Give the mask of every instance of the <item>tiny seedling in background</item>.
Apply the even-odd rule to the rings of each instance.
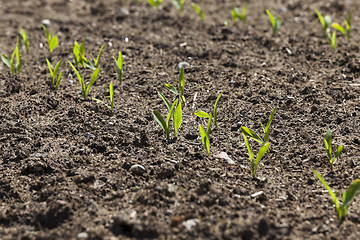
[[[7,55],[3,54],[1,54],[1,58],[4,64],[10,69],[13,74],[20,73],[22,66],[23,63],[19,48],[19,38],[17,38],[16,45],[10,59]]]
[[[84,38],[81,45],[79,45],[77,41],[74,41],[73,47],[74,61],[75,66],[78,67],[79,63],[84,68],[86,68],[86,63],[88,63],[89,62],[85,56],[85,42],[86,38]]]
[[[48,66],[51,78],[50,85],[50,86],[53,90],[54,86],[55,80],[57,76],[58,72],[61,62],[61,60],[57,62],[56,66],[55,67],[53,71],[50,61],[46,58],[46,59]],[[55,87],[55,91],[57,90],[62,76],[62,72],[59,72],[59,74],[56,83]]]
[[[269,119],[267,123],[265,129],[264,126],[261,124],[264,134],[264,139],[263,139],[257,134],[252,130],[246,127],[241,127],[242,131],[242,133],[248,136],[254,140],[258,142],[262,145],[266,144],[269,140],[269,132],[270,128],[274,115],[276,111],[276,106],[272,111],[269,117]]]
[[[332,190],[320,174],[314,169],[312,169],[312,170],[315,175],[325,187],[329,193],[335,206],[337,214],[338,219],[338,223],[341,224],[344,220],[347,214],[347,209],[351,201],[354,199],[360,188],[360,180],[358,179],[354,180],[349,186],[347,190],[343,193],[342,198],[342,205],[340,202],[333,191]]]
[[[345,24],[345,28],[343,28],[340,24],[336,23],[333,23],[332,26],[334,28],[340,32],[346,37],[348,42],[350,42],[350,36],[351,22],[353,11],[353,9],[349,14],[347,18],[344,22]]]
[[[331,46],[333,50],[336,50],[337,46],[336,39],[336,32],[335,30],[332,34],[330,33],[328,34],[328,38]]]
[[[20,34],[22,41],[22,42],[25,47],[27,54],[29,51],[30,41],[28,36],[24,29],[22,29],[20,30]]]
[[[232,18],[233,22],[237,22],[237,19],[239,19],[244,23],[246,23],[246,16],[247,10],[247,6],[245,5],[242,9],[242,11],[240,11],[240,9],[236,7],[234,7],[231,13]]]
[[[46,36],[49,48],[50,55],[52,53],[54,49],[58,46],[58,36],[56,35],[52,35],[52,34],[48,32],[47,28],[42,24],[41,25],[44,31],[45,35]]]
[[[174,137],[177,138],[180,126],[181,126],[182,120],[182,114],[181,101],[177,98],[174,102],[170,108],[166,121],[166,123],[164,119],[159,112],[155,110],[153,111],[153,115],[155,119],[162,128],[164,130],[166,137],[167,140],[169,140],[170,130],[170,121],[173,117],[174,133]]]
[[[110,106],[106,104],[106,103],[98,99],[94,98],[92,99],[103,104],[109,109],[114,110],[114,104],[113,102],[114,98],[113,83],[111,80],[109,88],[110,94]]]
[[[202,21],[204,21],[205,17],[205,12],[201,9],[200,5],[196,4],[197,3],[193,3],[191,4],[193,8]]]
[[[208,118],[206,132],[204,129],[200,123],[199,126],[199,127],[201,139],[204,147],[206,151],[208,158],[210,155],[210,133],[212,116],[205,112],[201,111],[196,111],[198,112],[193,113],[197,116],[201,118]]]
[[[253,178],[257,177],[256,176],[256,172],[258,164],[268,150],[270,144],[269,142],[265,142],[261,147],[255,159],[253,151],[252,151],[247,138],[244,130],[242,126],[242,133],[244,140],[245,144],[247,148],[251,163],[252,175]]]
[[[281,21],[282,22],[280,17],[276,17],[276,19],[271,12],[267,9],[266,8],[266,12],[268,16],[272,26],[273,32],[273,36],[275,36],[281,25]]]
[[[148,0],[147,2],[152,6],[158,8],[159,8],[161,4],[163,1],[164,0]]]
[[[123,73],[124,75],[123,68],[123,60],[121,51],[119,51],[118,59],[117,60],[114,56],[113,58],[115,62],[115,65],[119,81],[120,81],[120,85],[122,83],[123,79]]]
[[[338,146],[337,152],[336,152],[334,157],[332,157],[332,142],[331,131],[330,128],[327,132],[324,140],[325,144],[326,151],[329,159],[329,162],[331,170],[333,170],[333,163],[341,154],[343,150],[343,146],[342,145]]]
[[[172,0],[173,5],[181,12],[183,11],[184,3],[185,5],[186,0]]]
[[[68,61],[71,66],[76,74],[79,80],[80,86],[81,84],[82,95],[85,101],[86,100],[87,100],[89,93],[91,87],[95,82],[96,81],[99,74],[100,69],[99,68],[95,69],[93,73],[89,84],[88,87],[86,87],[85,82],[84,75],[81,76],[77,70],[74,66],[70,61]]]
[[[322,27],[324,37],[325,36],[327,36],[327,30],[330,26],[331,22],[331,17],[327,15],[328,16],[323,17],[323,15],[316,9],[314,9],[314,10],[317,15]]]

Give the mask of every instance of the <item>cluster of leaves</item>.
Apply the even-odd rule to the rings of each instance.
[[[233,22],[237,22],[237,19],[239,19],[244,23],[246,23],[247,6],[248,5],[245,5],[242,9],[242,11],[240,11],[240,9],[236,7],[234,7],[231,13],[232,18]]]
[[[20,73],[21,69],[23,64],[22,59],[19,48],[19,38],[17,38],[16,43],[15,49],[14,49],[10,59],[7,55],[3,54],[1,54],[1,58],[5,65],[10,69],[13,74]]]
[[[186,0],[172,0],[173,5],[181,12],[182,12],[185,4]]]
[[[332,158],[332,141],[331,132],[330,128],[327,132],[324,140],[325,144],[326,151],[329,159],[329,162],[331,170],[333,170],[333,162],[340,156],[343,151],[343,147],[342,145],[338,146],[338,148],[334,156]]]
[[[94,70],[97,68],[99,68],[100,60],[101,55],[103,50],[105,46],[105,44],[103,44],[96,58],[95,57],[91,55],[92,58],[94,63],[87,59],[85,55],[85,44],[86,38],[84,38],[80,46],[77,41],[74,41],[73,47],[74,61],[75,66],[78,67],[78,65],[80,65],[84,68],[88,67],[89,68],[93,70]]]
[[[199,4],[193,3],[191,5],[198,16],[200,17],[201,21],[204,21],[205,17],[205,13],[201,8]]]
[[[282,21],[280,17],[276,17],[275,19],[274,15],[269,11],[271,10],[266,9],[266,12],[268,16],[271,23],[273,32],[273,36],[275,36],[281,25]]]
[[[55,78],[56,80],[57,74],[58,76],[55,87],[55,91],[57,90],[62,76],[62,72],[59,72],[59,76],[58,73],[61,62],[61,60],[57,62],[54,69],[53,70],[50,62],[46,57],[46,59],[48,66],[50,74],[51,79],[50,83],[50,87],[53,88],[54,88]]]
[[[120,81],[120,85],[122,83],[123,79],[124,72],[122,67],[123,63],[122,55],[121,51],[119,51],[118,58],[117,60],[114,56],[113,58],[115,62],[115,65],[119,81]]]
[[[58,46],[58,36],[56,35],[52,35],[52,34],[48,32],[47,28],[42,24],[41,26],[42,26],[44,32],[47,39],[50,54],[52,53],[54,49]]]

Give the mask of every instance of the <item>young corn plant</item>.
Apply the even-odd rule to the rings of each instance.
[[[276,19],[271,12],[269,11],[271,10],[266,9],[266,12],[268,16],[271,23],[273,32],[273,36],[275,36],[281,25],[282,21],[280,17],[276,17]]]
[[[197,3],[193,3],[191,4],[194,10],[200,18],[202,22],[203,20],[204,22],[205,16],[205,12],[201,9],[200,5],[196,4]]]
[[[337,46],[336,37],[336,32],[335,30],[332,34],[330,33],[328,34],[328,38],[331,46],[333,50],[336,50]]]
[[[53,90],[55,83],[55,90],[56,92],[57,90],[62,76],[62,72],[59,72],[59,75],[58,72],[61,62],[61,60],[57,62],[54,69],[53,70],[50,62],[46,57],[46,59],[48,66],[50,74],[51,79],[50,84],[50,86]],[[56,85],[55,82],[55,78],[56,80],[57,74],[58,76],[56,83]]]
[[[332,26],[334,28],[343,34],[347,39],[348,43],[350,42],[350,36],[351,22],[353,11],[353,9],[349,14],[347,18],[344,22],[345,24],[345,28],[341,26],[341,25],[337,23],[333,23]]]
[[[261,124],[264,134],[264,139],[261,138],[257,133],[250,129],[246,127],[241,127],[242,133],[247,136],[248,136],[262,145],[262,146],[269,142],[269,132],[270,128],[274,115],[276,111],[276,106],[272,111],[269,117],[269,119],[267,123],[265,129],[264,126]]]
[[[232,18],[233,22],[237,22],[238,19],[244,23],[246,23],[246,16],[247,10],[247,6],[245,5],[242,9],[242,11],[240,11],[240,9],[236,7],[234,7],[231,13]]]
[[[71,66],[76,74],[79,80],[80,86],[81,84],[82,95],[85,101],[86,100],[87,100],[89,93],[91,87],[95,82],[96,81],[99,74],[100,69],[98,68],[96,68],[93,72],[89,85],[86,88],[84,75],[81,76],[73,64],[68,60],[68,62]]]
[[[172,0],[173,5],[181,12],[183,11],[184,5],[186,1],[187,0]]]
[[[25,47],[27,53],[29,52],[29,48],[30,44],[29,36],[27,34],[24,29],[22,29],[20,30],[20,34],[22,41],[22,42]]]
[[[87,58],[85,56],[85,42],[86,38],[84,38],[81,45],[79,45],[77,41],[74,41],[73,47],[74,61],[75,66],[78,67],[78,65],[80,65],[84,68],[86,68],[86,63],[88,63],[89,62]]]
[[[333,162],[340,156],[343,151],[343,147],[342,145],[338,146],[338,148],[334,156],[332,158],[332,143],[331,130],[329,129],[326,134],[324,139],[325,147],[329,160],[329,162],[331,170],[333,170]]]
[[[164,0],[148,0],[147,2],[152,6],[156,8],[159,8],[161,4],[163,1]]]
[[[17,38],[16,45],[10,59],[7,55],[3,54],[1,54],[1,58],[4,64],[11,70],[12,74],[15,74],[20,73],[23,63],[19,48],[19,38]]]
[[[154,118],[158,123],[164,131],[166,136],[166,139],[169,140],[170,134],[170,123],[171,119],[173,119],[174,133],[174,138],[177,138],[178,134],[182,121],[182,114],[181,101],[178,97],[171,106],[169,110],[169,112],[165,121],[161,114],[156,110],[153,111],[153,114]]]
[[[114,98],[113,83],[111,80],[109,88],[110,94],[110,106],[105,103],[105,102],[95,98],[92,99],[94,100],[105,105],[107,108],[113,111],[114,109],[114,100],[113,102]]]
[[[354,180],[349,186],[347,190],[342,195],[342,202],[341,204],[339,200],[336,196],[336,195],[329,186],[320,174],[314,169],[312,169],[312,170],[315,175],[325,187],[329,193],[335,206],[337,214],[339,226],[345,219],[347,214],[347,209],[351,201],[354,199],[360,188],[360,180],[358,179]]]
[[[117,60],[114,56],[113,58],[115,62],[115,65],[117,73],[118,78],[120,82],[120,84],[122,83],[123,79],[123,73],[124,75],[123,68],[123,60],[121,51],[119,51],[118,59]]]
[[[210,157],[210,132],[212,116],[205,112],[200,111],[193,113],[197,116],[203,118],[208,118],[206,132],[204,129],[200,123],[199,125],[199,129],[202,142],[205,149],[208,157]]]
[[[322,27],[324,37],[325,36],[329,35],[327,34],[327,30],[328,30],[331,24],[331,17],[327,15],[328,16],[323,17],[323,15],[316,9],[314,9],[314,10],[317,15],[319,20]]]
[[[42,24],[41,25],[44,31],[45,35],[46,36],[49,48],[50,55],[52,53],[54,49],[58,46],[58,36],[56,35],[52,35],[52,34],[48,32],[47,28]]]

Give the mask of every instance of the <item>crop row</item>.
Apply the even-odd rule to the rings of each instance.
[[[165,84],[165,88],[175,95],[174,102],[170,101],[160,91],[158,94],[165,104],[168,110],[168,115],[164,118],[158,110],[153,111],[154,118],[163,130],[168,141],[170,137],[171,122],[174,130],[174,139],[178,137],[179,132],[182,122],[182,112],[186,102],[184,91],[185,91],[185,82],[184,69],[181,67],[179,75],[179,85],[178,89],[174,86],[170,84]],[[73,44],[73,61],[66,60],[77,76],[81,89],[81,94],[84,100],[88,99],[90,90],[97,79],[100,71],[100,62],[105,43],[101,48],[96,58],[92,56],[92,60],[86,57],[85,48],[85,38],[80,45],[76,40]],[[250,160],[252,177],[256,179],[256,171],[259,163],[269,150],[270,144],[270,127],[276,111],[276,106],[272,111],[265,127],[262,125],[264,136],[262,137],[254,131],[244,126],[241,127],[242,134],[248,153]],[[356,179],[349,186],[347,190],[342,197],[342,201],[338,200],[335,194],[317,171],[313,169],[313,173],[323,184],[328,191],[335,205],[339,223],[342,223],[346,217],[348,205],[358,192],[360,188],[360,180]],[[207,155],[210,156],[210,144],[211,124],[218,125],[217,114],[217,108],[223,91],[218,96],[215,102],[211,113],[207,113],[203,111],[198,111],[194,113],[197,117],[206,119],[207,125],[205,128],[200,124],[199,129],[201,140]],[[1,59],[14,75],[20,73],[23,65],[18,36],[15,48],[10,57],[4,54],[1,55]],[[62,74],[59,70],[61,64],[61,60],[54,64],[54,69],[49,59],[46,59],[50,75],[50,88],[57,92],[61,79]],[[326,152],[329,159],[329,166],[333,171],[333,162],[339,157],[343,150],[343,146],[339,146],[334,156],[332,153],[332,140],[330,129],[326,134],[324,139]],[[337,49],[333,45],[336,40],[336,34],[328,33],[332,19],[328,16],[324,17],[315,9],[322,26],[324,34],[329,34],[329,38],[334,49]],[[42,26],[48,45],[50,56],[58,45],[58,39],[57,35],[51,34],[43,24]],[[120,83],[122,83],[124,76],[122,55],[120,50],[118,58],[113,57],[117,75]],[[341,32],[350,40],[350,26],[352,11],[345,22],[346,28],[342,30],[339,24],[333,23],[332,26]],[[275,18],[269,10],[266,10],[272,25],[274,36],[281,26],[281,17]],[[238,19],[246,23],[246,6],[241,11],[237,8],[233,8],[232,15],[234,22]],[[20,36],[23,46],[29,54],[30,42],[29,37],[24,29],[20,29]],[[114,110],[113,99],[114,101],[113,83],[111,80],[110,85],[110,105],[100,100],[93,98],[94,100],[103,103],[107,108]],[[261,145],[256,156],[252,150],[248,137]],[[80,73],[86,69],[90,69],[93,71],[88,85],[86,85],[85,75]],[[205,13],[201,11],[199,5],[193,4],[193,7],[202,19],[205,17]],[[154,1],[148,0],[148,3],[158,8],[162,1]],[[179,10],[183,9],[184,0],[182,1],[172,1],[179,3]]]

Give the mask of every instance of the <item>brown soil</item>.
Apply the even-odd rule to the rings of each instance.
[[[184,12],[180,13],[166,0],[158,11],[144,1],[139,5],[135,0],[13,0],[0,2],[0,53],[10,53],[14,47],[18,31],[23,28],[30,34],[31,48],[28,54],[22,49],[24,68],[19,75],[11,75],[5,65],[0,64],[0,239],[142,239],[147,238],[170,239],[360,239],[360,196],[349,206],[347,219],[338,227],[334,206],[327,192],[310,170],[315,167],[339,196],[353,180],[360,177],[359,157],[360,137],[360,57],[358,43],[360,39],[359,1],[315,0],[270,1],[260,0],[248,1],[248,23],[231,23],[230,12],[238,0],[198,1],[206,11],[205,22],[200,21],[187,0]],[[82,101],[78,81],[65,59],[72,59],[72,44],[74,40],[80,41],[87,36],[86,52],[96,54],[102,44],[107,43],[101,61],[101,74],[89,95],[108,102],[110,80],[115,81],[115,108],[113,112],[93,100]],[[166,82],[177,86],[179,62],[187,62],[191,65],[185,68],[185,95],[187,102],[183,110],[183,123],[177,140],[166,141],[163,132],[152,116],[153,108],[165,114],[166,108],[156,91],[162,91],[170,100],[172,96],[163,86]],[[256,179],[252,179],[249,157],[240,131],[242,125],[261,132],[260,120],[264,124],[275,105],[277,109],[270,132],[271,148],[259,165]],[[344,37],[338,34],[338,49],[334,52],[322,32],[314,7],[341,23],[351,9],[355,8],[351,41],[348,45]],[[211,131],[211,157],[207,157],[198,134],[198,124],[207,124],[192,113],[199,110],[210,112],[217,95],[224,90],[218,106],[219,126]],[[331,128],[335,147],[343,143],[345,151],[331,173],[323,144],[324,134]],[[62,60],[63,79],[57,92],[50,90],[46,56],[53,62]],[[50,57],[40,23],[44,19],[50,19],[49,31],[58,34],[60,45]],[[271,26],[264,11],[267,7],[282,17],[284,23],[277,35],[272,37]],[[124,54],[124,81],[121,86],[117,80],[112,56],[117,56],[118,50]],[[226,152],[236,164],[215,157],[220,152]],[[144,172],[133,172],[129,169],[137,163],[145,168]],[[229,27],[223,25],[225,19],[229,19]],[[85,76],[89,78],[92,71],[86,71]]]

